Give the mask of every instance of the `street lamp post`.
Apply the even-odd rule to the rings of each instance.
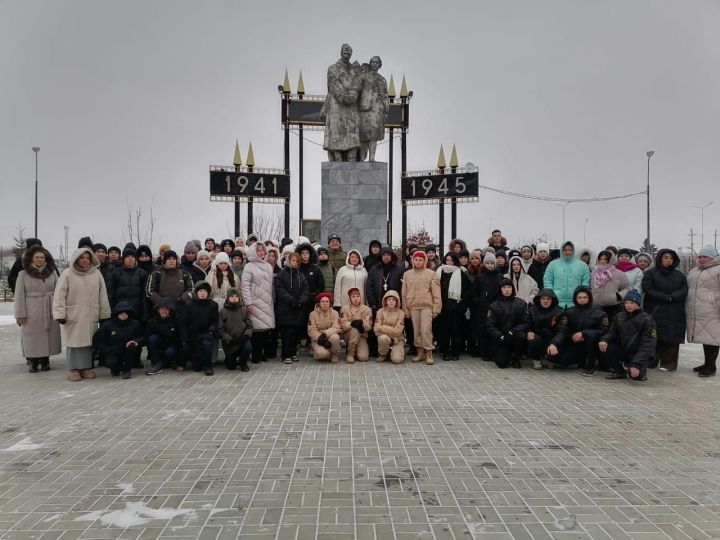
[[[587,245],[586,238],[586,232],[587,226],[589,219],[587,216],[584,222],[583,233],[583,244],[586,245]]]
[[[647,159],[647,187],[646,191],[647,207],[647,233],[646,231],[648,253],[652,254],[651,242],[650,233],[650,158],[654,155],[654,151],[646,151]]]
[[[40,149],[39,147],[33,146],[32,149],[35,154],[35,207],[34,230],[34,237],[37,238],[38,236],[38,153]]]
[[[713,204],[713,202],[709,202],[704,205],[701,206],[697,205],[693,205],[693,208],[697,208],[701,210],[701,247],[705,247],[704,238],[704,212],[705,208],[706,208]]]

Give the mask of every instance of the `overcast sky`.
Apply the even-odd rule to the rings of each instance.
[[[408,169],[426,169],[435,165],[439,146],[456,142],[461,164],[471,160],[479,167],[481,184],[529,194],[563,197],[607,196],[644,190],[646,179],[646,150],[651,150],[652,240],[662,247],[689,246],[689,228],[700,229],[700,210],[691,207],[715,201],[705,212],[705,244],[720,224],[719,153],[720,139],[720,2],[716,0],[521,0],[309,2],[33,0],[0,0],[0,243],[8,244],[19,222],[33,233],[34,158],[31,146],[39,146],[40,207],[39,236],[56,254],[68,225],[72,247],[83,234],[108,244],[122,244],[127,201],[154,211],[157,223],[153,249],[164,240],[180,250],[188,238],[226,237],[232,225],[232,204],[209,202],[207,165],[231,163],[236,138],[244,153],[252,140],[257,166],[281,167],[283,155],[278,86],[287,67],[294,91],[301,68],[307,93],[325,94],[325,69],[338,58],[340,45],[347,40],[359,62],[379,54],[383,60],[382,75],[399,83],[404,73],[413,93],[408,141]],[[473,246],[483,246],[491,228],[500,227],[513,244],[546,233],[553,242],[562,240],[562,208],[556,204],[509,197],[481,190],[479,203],[459,205],[459,234]],[[581,244],[586,217],[586,242],[600,248],[608,244],[638,248],[645,237],[645,198],[641,196],[612,203],[572,204],[566,208],[567,236]],[[325,158],[320,146],[305,144],[306,217],[320,217],[320,164]],[[410,207],[408,225],[437,231],[437,206]],[[297,138],[292,135],[292,174],[297,174]],[[297,198],[292,203],[292,234],[297,235]],[[399,241],[400,210],[396,207],[395,241]],[[321,143],[323,132],[309,132],[305,137]],[[378,160],[387,160],[387,144],[378,149]]]

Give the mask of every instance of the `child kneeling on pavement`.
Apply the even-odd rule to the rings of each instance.
[[[148,354],[148,358],[151,364],[150,368],[146,371],[146,375],[154,375],[162,372],[165,367],[170,367],[180,372],[184,370],[185,362],[184,351],[187,347],[185,334],[174,313],[174,301],[169,298],[159,298],[155,304],[152,317],[148,321],[146,327]]]
[[[382,304],[382,308],[377,312],[374,331],[377,337],[378,345],[378,362],[384,362],[389,352],[391,362],[397,364],[403,363],[405,355],[404,322],[405,315],[400,306],[400,296],[396,291],[390,290],[383,295]]]
[[[360,291],[357,287],[351,287],[348,292],[350,302],[342,307],[340,311],[340,323],[343,334],[342,336],[347,345],[346,363],[352,363],[356,360],[363,362],[367,361],[369,357],[368,332],[372,330],[372,312],[370,308],[362,303],[362,297]]]
[[[121,372],[124,379],[130,379],[132,367],[139,362],[144,341],[144,335],[141,323],[134,318],[135,312],[134,308],[127,302],[119,302],[112,310],[112,318],[100,326],[93,336],[93,347],[100,352],[104,362],[110,369],[113,376],[118,376]]]
[[[309,316],[308,329],[308,335],[311,341],[313,356],[316,360],[325,360],[329,359],[333,364],[339,361],[338,354],[341,348],[340,335],[341,330],[338,313],[332,307],[332,295],[329,293],[319,293],[316,297],[316,306]]]
[[[599,348],[602,353],[607,355],[612,371],[604,378],[609,379],[623,379],[629,376],[632,380],[643,381],[647,380],[647,368],[654,361],[656,348],[657,336],[655,323],[652,317],[641,309],[642,301],[641,295],[633,289],[624,296],[624,311],[618,314],[613,321],[608,332],[600,339]]]
[[[188,341],[190,346],[191,364],[194,371],[199,372],[204,370],[205,375],[210,376],[214,374],[212,361],[214,348],[217,349],[218,323],[218,305],[211,297],[212,289],[210,283],[200,280],[194,287],[194,297],[187,307],[186,316]]]
[[[496,301],[491,304],[487,316],[487,330],[492,342],[493,357],[497,366],[503,369],[509,367],[520,368],[520,357],[524,351],[526,338],[525,337],[528,327],[528,312],[526,302],[516,297],[514,285],[510,279],[504,278],[500,283],[500,295]]]
[[[227,291],[225,303],[219,314],[219,333],[225,357],[225,367],[229,370],[235,370],[239,364],[241,371],[245,372],[249,371],[248,360],[252,352],[251,338],[252,334],[252,323],[246,307],[241,301],[241,294],[238,288],[231,288]]]
[[[558,326],[565,311],[558,304],[558,298],[551,289],[542,289],[535,297],[529,309],[529,328],[527,334],[527,356],[533,360],[533,368],[538,370],[543,368],[542,360],[548,352],[548,349],[557,333]]]

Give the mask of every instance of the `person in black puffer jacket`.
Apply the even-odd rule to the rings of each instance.
[[[583,376],[592,376],[594,372],[598,353],[598,343],[602,335],[606,333],[609,327],[608,317],[602,308],[593,306],[593,297],[591,289],[585,286],[581,286],[576,288],[573,294],[573,306],[567,309],[559,324],[558,331],[548,350],[548,360],[562,367],[567,367],[577,364],[579,368],[584,370]],[[608,369],[607,365],[602,358],[598,369],[605,371]]]
[[[533,304],[529,308],[529,329],[527,333],[528,349],[528,357],[533,359],[533,369],[543,369],[542,361],[552,340],[557,333],[558,326],[565,311],[558,304],[557,295],[550,289],[541,289],[534,299]]]
[[[685,342],[686,326],[686,316],[685,305],[688,292],[687,278],[677,269],[680,260],[676,252],[669,249],[661,249],[657,255],[654,267],[647,270],[642,278],[642,287],[644,295],[644,310],[654,318],[657,328],[657,347],[655,361],[660,363],[660,369],[664,371],[673,371],[677,370],[680,344]]]
[[[433,332],[437,336],[438,348],[444,361],[453,360],[459,360],[459,355],[465,352],[463,326],[470,284],[467,275],[467,270],[459,264],[459,256],[453,252],[448,252],[444,257],[441,265],[436,271],[436,276],[440,283],[442,307],[441,313],[436,319],[437,332]]]
[[[197,372],[204,370],[206,375],[213,375],[212,359],[213,355],[213,348],[217,349],[218,329],[218,305],[211,297],[212,290],[210,284],[205,281],[200,281],[195,285],[193,299],[187,306],[186,315],[187,332],[191,363],[193,370]]]
[[[104,362],[110,369],[113,376],[123,373],[123,379],[131,379],[131,369],[139,364],[144,342],[143,328],[140,322],[136,320],[133,306],[126,302],[120,302],[112,309],[112,319],[102,324],[93,337],[93,347],[102,355]]]
[[[276,323],[282,342],[282,358],[284,362],[289,364],[297,360],[297,347],[300,339],[305,332],[304,328],[307,323],[306,309],[309,299],[309,290],[307,280],[299,269],[301,262],[299,253],[290,253],[288,259],[288,265],[274,278]]]
[[[476,275],[470,289],[470,304],[471,318],[475,335],[475,339],[471,346],[471,356],[477,358],[483,358],[488,361],[492,359],[487,332],[487,315],[490,305],[498,298],[502,276],[497,268],[496,259],[493,253],[487,253],[484,258],[482,272]]]
[[[137,256],[137,263],[138,267],[142,269],[147,273],[148,277],[157,269],[151,258],[153,257],[152,251],[148,245],[139,245],[136,252]]]
[[[657,338],[655,323],[652,317],[641,309],[642,299],[639,293],[633,289],[627,293],[624,299],[624,311],[617,315],[610,329],[601,339],[599,343],[600,352],[608,357],[612,370],[605,378],[610,379],[623,379],[629,376],[632,380],[641,381],[647,380],[647,368],[654,361]]]
[[[363,260],[364,266],[369,273],[372,267],[380,263],[382,245],[379,240],[373,240],[369,243],[368,250],[368,255],[365,256]]]
[[[175,307],[174,301],[169,298],[159,298],[153,309],[153,314],[146,324],[146,331],[148,351],[148,359],[151,363],[150,368],[146,371],[146,375],[154,375],[162,372],[165,367],[171,367],[179,372],[183,372],[186,362],[187,338],[182,324],[180,324],[174,313]]]
[[[144,321],[146,316],[149,316],[149,302],[146,296],[146,289],[148,276],[145,271],[136,266],[136,251],[126,248],[122,254],[122,265],[114,270],[110,276],[107,285],[108,295],[111,309],[122,302],[128,303],[133,308],[133,317],[140,321]]]
[[[528,312],[526,302],[516,297],[514,287],[511,280],[504,278],[500,284],[500,297],[490,305],[487,316],[487,329],[493,351],[493,357],[497,366],[503,369],[510,366],[520,368],[520,357],[524,350],[526,337],[525,337],[528,327]]]
[[[101,273],[104,279],[107,289],[107,286],[110,276],[116,268],[107,258],[107,249],[105,245],[101,243],[95,243],[92,247],[93,252],[100,263],[100,267],[98,269]]]
[[[251,338],[252,334],[252,323],[246,307],[242,302],[241,294],[238,288],[230,288],[226,295],[226,301],[219,314],[219,333],[225,357],[225,365],[228,370],[235,370],[239,363],[241,371],[245,372],[249,371],[248,360],[252,352]]]

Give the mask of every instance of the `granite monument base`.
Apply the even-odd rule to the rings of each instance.
[[[343,250],[358,249],[363,256],[367,254],[368,246],[373,239],[385,244],[387,240],[387,197],[388,165],[382,162],[323,162],[321,181],[321,242],[326,245],[329,234],[336,234],[341,237]]]

